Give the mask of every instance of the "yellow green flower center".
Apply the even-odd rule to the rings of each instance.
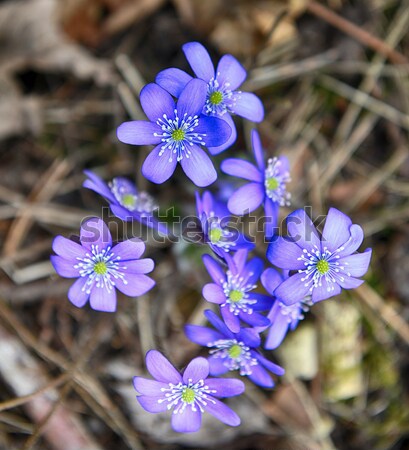
[[[212,243],[216,243],[219,242],[222,236],[222,230],[219,228],[214,228],[210,230],[209,236]]]
[[[219,105],[223,100],[223,96],[222,92],[218,91],[215,91],[211,93],[209,99],[210,103],[214,105]]]
[[[122,203],[124,206],[131,207],[135,206],[135,196],[131,194],[126,194],[122,196]]]
[[[329,263],[325,260],[319,260],[316,265],[317,271],[322,275],[326,274],[329,270]]]
[[[228,356],[229,354],[230,358],[234,359],[239,358],[242,352],[242,348],[237,344],[235,344],[231,346],[228,351]]]
[[[267,188],[268,190],[272,191],[276,190],[279,186],[279,182],[278,182],[277,178],[273,177],[269,178],[268,178],[266,182]]]
[[[99,275],[103,275],[107,273],[107,266],[105,262],[99,261],[101,262],[97,262],[94,266],[94,272]]]
[[[182,393],[182,399],[185,403],[189,403],[190,404],[194,402],[195,398],[195,393],[193,389],[189,388],[185,388],[183,392]]]
[[[236,303],[242,300],[244,295],[243,292],[242,292],[238,290],[231,290],[229,294],[229,296],[230,300]]]
[[[171,134],[173,140],[179,142],[185,139],[185,134],[186,134],[184,130],[180,129],[176,129],[172,132],[172,136]]]

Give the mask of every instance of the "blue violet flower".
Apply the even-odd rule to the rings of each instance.
[[[229,210],[232,214],[241,215],[255,211],[263,202],[266,216],[265,234],[269,240],[274,234],[274,229],[278,224],[279,206],[288,206],[290,203],[290,195],[286,190],[286,184],[291,180],[289,172],[289,163],[286,157],[282,156],[269,159],[266,166],[264,160],[264,155],[260,140],[259,134],[256,130],[252,130],[252,146],[257,166],[245,160],[234,158],[224,160],[221,165],[221,170],[227,174],[248,180],[251,182],[240,187],[230,198],[227,204]]]
[[[231,332],[224,322],[213,311],[207,310],[203,313],[216,330],[207,327],[195,325],[185,325],[185,333],[190,340],[198,344],[209,348],[210,357],[208,359],[210,367],[210,374],[213,376],[219,376],[228,372],[238,370],[241,376],[246,376],[256,384],[265,387],[274,387],[274,382],[267,370],[276,375],[282,375],[285,373],[284,369],[268,360],[255,349],[260,346],[261,340],[258,332],[252,328],[241,328],[238,333]]]
[[[56,255],[51,256],[51,261],[57,273],[61,276],[67,278],[78,278],[68,290],[68,298],[76,307],[83,307],[90,299],[90,305],[94,310],[110,312],[115,311],[117,302],[116,289],[131,297],[141,296],[150,290],[156,283],[146,275],[154,269],[154,262],[151,258],[139,259],[145,250],[145,244],[138,239],[127,240],[114,246],[112,242],[112,237],[106,224],[100,218],[91,218],[82,224],[80,235],[80,244],[58,235],[54,240],[52,248]]]
[[[208,255],[203,255],[203,261],[208,272],[214,282],[204,285],[202,293],[205,299],[209,302],[219,304],[222,316],[228,328],[234,333],[240,332],[240,320],[252,326],[259,327],[267,326],[271,323],[267,318],[256,311],[262,311],[269,310],[272,305],[272,297],[254,291],[257,286],[255,284],[258,280],[263,270],[263,261],[259,258],[254,258],[247,262],[248,250],[238,250],[232,257],[228,257],[227,262],[227,271],[217,262],[213,258]]]
[[[140,94],[141,106],[150,121],[131,121],[123,123],[118,127],[117,132],[118,139],[122,142],[135,145],[156,145],[146,159],[142,167],[142,174],[149,180],[159,185],[169,179],[175,170],[177,163],[180,163],[185,174],[199,187],[208,186],[217,179],[217,174],[209,157],[202,148],[221,145],[227,142],[231,134],[231,127],[224,121],[218,118],[200,115],[206,100],[206,83],[198,79],[193,79],[184,87],[176,104],[171,95],[161,87],[154,83],[150,83],[143,88]]]
[[[184,433],[196,432],[201,428],[202,413],[209,413],[222,422],[231,426],[240,426],[240,418],[232,409],[217,399],[241,395],[246,388],[241,380],[225,378],[221,379],[208,378],[209,372],[209,364],[207,360],[201,357],[195,358],[188,364],[182,376],[161,353],[155,350],[150,350],[146,355],[146,366],[154,380],[147,379],[135,376],[133,381],[135,390],[140,394],[136,397],[140,405],[147,411],[151,413],[158,413],[172,410],[171,425],[174,431]]]
[[[237,133],[231,114],[237,115],[254,122],[261,122],[264,117],[264,110],[261,100],[254,94],[237,90],[247,77],[246,69],[231,55],[224,55],[220,60],[215,70],[209,54],[203,45],[197,42],[192,42],[184,44],[182,49],[196,77],[207,83],[207,94],[202,113],[207,115],[220,117],[228,123],[233,132],[227,142],[217,146],[209,146],[210,154],[217,154],[231,146],[236,141]],[[178,68],[170,68],[164,70],[157,75],[156,82],[178,99],[184,88],[193,79],[190,75]]]
[[[300,209],[289,215],[286,220],[289,237],[275,237],[269,245],[267,252],[267,257],[272,264],[280,268],[296,272],[278,286],[273,294],[286,305],[291,305],[308,295],[311,295],[312,304],[324,300],[339,294],[342,288],[347,289],[352,289],[361,285],[364,281],[357,278],[362,276],[367,272],[372,252],[370,248],[361,253],[355,253],[361,244],[364,236],[362,228],[358,224],[353,224],[350,218],[335,208],[330,207],[321,238],[313,223],[304,210]]]

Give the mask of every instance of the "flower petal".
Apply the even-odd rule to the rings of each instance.
[[[351,219],[340,211],[334,208],[330,208],[328,213],[323,231],[322,238],[322,247],[327,247],[330,252],[334,252],[336,250],[344,243],[349,239],[350,235],[350,228],[352,224]]]
[[[221,116],[217,116],[219,119],[224,121],[230,128],[230,135],[228,139],[223,144],[216,146],[210,146],[206,141],[208,150],[211,155],[216,155],[227,149],[232,146],[235,142],[237,138],[237,131],[236,126],[231,115],[227,113]]]
[[[62,257],[53,255],[50,258],[50,259],[53,266],[58,275],[67,278],[76,278],[80,276],[79,269],[74,267],[75,263],[73,260],[68,260]]]
[[[169,118],[174,118],[175,103],[172,97],[165,89],[154,83],[149,83],[140,91],[140,99],[141,105],[146,115],[151,122],[155,122],[159,119],[162,119],[165,115]]]
[[[338,284],[333,282],[329,283],[326,281],[325,277],[321,277],[321,285],[316,286],[313,288],[311,301],[314,303],[324,300],[337,295],[341,293],[341,288]]]
[[[293,242],[288,238],[279,236],[275,236],[271,241],[268,247],[266,255],[271,264],[283,269],[294,270],[300,270],[305,269],[304,262],[298,259],[303,255],[303,253],[299,246]]]
[[[85,169],[84,174],[89,178],[83,182],[83,187],[90,189],[106,198],[110,202],[116,202],[116,199],[108,185],[99,177],[91,171]]]
[[[272,362],[259,353],[253,350],[252,355],[252,356],[256,358],[265,368],[276,375],[281,376],[285,374],[285,370],[280,366]]]
[[[259,347],[261,343],[261,339],[259,333],[253,328],[241,328],[240,332],[238,333],[237,334],[237,340],[240,341],[244,342],[245,345],[249,347]]]
[[[231,158],[223,161],[220,167],[223,172],[229,175],[260,183],[264,182],[263,181],[263,176],[259,169],[249,162],[245,160],[235,158]]]
[[[214,330],[207,327],[196,325],[191,325],[189,324],[184,327],[185,334],[189,340],[200,345],[207,347],[211,344],[218,340],[224,339],[226,337],[219,332]]]
[[[358,249],[362,243],[364,236],[363,230],[358,224],[353,224],[350,228],[350,236],[348,240],[339,248],[339,252],[337,253],[340,258],[350,255]]]
[[[270,322],[268,318],[258,313],[254,312],[251,314],[241,312],[239,315],[240,319],[252,326],[255,327],[262,327],[270,325]]]
[[[272,323],[269,329],[267,337],[264,346],[265,349],[275,349],[280,346],[283,340],[286,335],[289,328],[289,323],[286,316],[280,313],[278,313],[275,317],[274,321],[269,317]]]
[[[133,220],[134,219],[138,220],[138,219],[135,215],[135,213],[129,210],[118,204],[114,204],[110,203],[110,208],[113,214],[120,219],[128,222]]]
[[[223,338],[232,339],[234,339],[234,335],[228,328],[225,323],[221,320],[217,314],[210,310],[205,310],[204,314],[207,319],[211,324],[215,328],[223,335]]]
[[[245,386],[243,382],[239,379],[225,378],[221,379],[217,378],[208,378],[206,381],[206,386],[208,386],[210,390],[214,390],[217,392],[212,393],[212,397],[226,398],[236,396],[242,394],[245,390]]]
[[[265,168],[264,152],[263,149],[261,142],[260,136],[257,130],[253,129],[251,133],[251,138],[253,151],[257,165],[260,170],[264,172]]]
[[[87,277],[81,277],[76,280],[70,288],[68,292],[68,297],[71,303],[75,305],[76,307],[80,308],[84,306],[88,300],[90,295],[85,289],[85,285],[87,281]]]
[[[206,411],[222,422],[228,425],[233,426],[240,426],[241,421],[238,415],[229,407],[225,404],[213,397],[208,396],[210,397],[206,406]]]
[[[220,118],[216,117],[210,117],[202,115],[199,119],[199,123],[193,132],[200,134],[205,134],[204,141],[206,147],[217,147],[222,145],[226,143],[230,137],[232,132],[232,129],[228,122]]]
[[[272,268],[268,268],[262,273],[261,278],[261,282],[264,288],[272,295],[274,295],[274,291],[279,285],[283,280],[283,277],[279,272]]]
[[[319,237],[315,227],[311,220],[303,209],[299,209],[289,215],[286,220],[288,232],[291,237],[291,240],[301,248],[309,251],[313,251],[321,248],[320,238]],[[293,268],[287,267],[291,270]]]
[[[266,196],[264,202],[265,222],[264,226],[265,230],[266,242],[270,242],[278,230],[279,206],[278,202],[274,202]]]
[[[354,289],[358,287],[364,283],[364,280],[362,280],[352,277],[344,277],[344,280],[338,279],[337,282],[343,289]]]
[[[145,258],[140,260],[127,261],[123,261],[124,264],[126,268],[125,270],[121,263],[121,270],[124,270],[125,275],[126,274],[146,274],[151,272],[154,270],[155,264],[153,260],[149,258]]]
[[[53,251],[58,255],[68,260],[72,260],[74,262],[78,262],[77,258],[84,258],[87,252],[85,248],[73,241],[62,236],[56,236],[53,241],[52,246]]]
[[[145,410],[150,413],[158,413],[167,411],[167,407],[168,403],[167,401],[162,401],[163,397],[164,396],[158,397],[154,397],[146,395],[142,395],[140,396],[136,396],[137,400],[144,410]]]
[[[261,122],[264,118],[264,109],[263,105],[261,101],[255,94],[246,92],[235,92],[231,100],[230,109],[236,114],[244,118],[254,122]]]
[[[220,308],[221,313],[224,321],[229,329],[234,333],[238,333],[240,330],[240,321],[239,317],[233,314],[230,310],[228,305],[227,305]]]
[[[340,266],[344,266],[344,270],[349,276],[356,277],[361,277],[367,272],[371,257],[372,253],[372,249],[366,249],[363,253],[351,255],[340,259],[337,261]]]
[[[209,371],[210,375],[215,376],[219,376],[228,372],[229,368],[224,364],[226,360],[226,358],[221,358],[213,356],[208,357],[209,365]]]
[[[192,360],[188,365],[185,370],[183,374],[183,380],[187,385],[191,381],[192,383],[196,383],[201,380],[205,380],[209,374],[209,364],[206,358],[201,357],[197,357]]]
[[[145,251],[145,243],[141,239],[137,238],[132,238],[119,243],[113,247],[113,253],[120,257],[120,261],[122,262],[126,261],[139,259]]]
[[[194,412],[190,406],[188,406],[182,411],[173,413],[171,419],[171,425],[174,431],[182,433],[188,433],[195,432],[199,430],[201,426],[201,422],[202,414],[198,408]]]
[[[243,277],[245,278],[245,282],[249,284],[255,284],[259,279],[264,267],[264,263],[262,259],[257,257],[256,257],[252,259],[246,264],[245,269],[243,272]]]
[[[220,285],[213,283],[208,283],[203,287],[202,294],[204,298],[208,301],[212,303],[222,304],[226,301],[226,297],[222,288]]]
[[[262,367],[262,366],[258,364],[259,365],[251,366],[252,372],[248,377],[254,383],[258,385],[263,387],[270,388],[274,386],[274,383],[271,377],[267,371],[267,370]]]
[[[229,83],[228,88],[233,91],[237,89],[245,80],[247,75],[245,68],[240,64],[236,58],[229,54],[222,56],[219,62],[216,71],[216,76],[220,86],[223,86],[224,83]]]
[[[193,78],[185,72],[177,68],[170,68],[162,71],[157,74],[155,81],[156,83],[168,92],[174,97],[178,98],[183,90],[191,79]]]
[[[232,214],[241,215],[247,214],[253,211],[259,207],[263,201],[265,193],[263,187],[260,183],[256,183],[252,182],[240,187],[230,198],[228,202],[228,206],[229,210]]]
[[[272,306],[274,300],[271,296],[259,293],[257,293],[253,292],[249,294],[249,298],[258,302],[254,304],[253,303],[252,308],[256,311],[264,311],[269,310]]]
[[[164,397],[163,391],[161,389],[169,388],[169,384],[136,376],[133,379],[133,385],[135,389],[139,394],[144,395],[158,397]]]
[[[140,274],[127,273],[124,279],[119,278],[115,280],[115,286],[124,294],[131,297],[137,297],[145,294],[155,286],[155,281],[146,275]]]
[[[223,269],[218,262],[209,255],[205,254],[206,255],[203,255],[202,259],[207,271],[212,278],[214,282],[220,285],[226,281],[226,277],[225,273]]]
[[[158,381],[162,382],[167,383],[177,384],[183,380],[180,374],[168,360],[159,352],[155,350],[149,350],[146,355],[146,365],[147,369],[152,376]]]
[[[305,273],[297,273],[291,276],[278,286],[274,292],[275,297],[287,305],[291,305],[299,301],[305,297],[309,292],[310,287],[306,285],[305,281],[301,281],[305,277]]]
[[[197,79],[192,79],[186,86],[180,95],[177,104],[177,110],[179,118],[183,119],[185,115],[190,116],[196,116],[200,115],[204,106],[206,100],[207,84],[203,80]],[[198,127],[194,129],[196,131]]]
[[[161,142],[162,131],[160,127],[156,123],[145,121],[141,121],[130,121],[122,123],[117,129],[117,138],[122,142],[127,144],[136,145],[155,145]]]
[[[182,49],[193,71],[197,77],[207,82],[215,76],[214,67],[209,54],[203,45],[197,42],[190,42],[182,46]]]
[[[210,185],[217,179],[217,173],[210,159],[203,149],[196,145],[190,147],[191,151],[190,155],[183,157],[180,162],[183,170],[187,176],[191,179],[196,186],[203,187]]]
[[[249,251],[246,249],[240,249],[235,252],[235,253],[232,258],[229,254],[227,258],[226,258],[230,271],[235,275],[242,272],[245,268]]]
[[[93,288],[91,289],[90,298],[90,304],[91,308],[97,311],[109,312],[113,312],[116,310],[117,300],[116,295],[116,291],[114,288],[108,289],[104,287],[98,287],[94,284]]]
[[[171,150],[167,149],[162,155],[162,145],[158,145],[151,151],[145,160],[142,167],[142,175],[150,181],[157,184],[160,184],[166,181],[171,177],[175,170],[177,163],[177,159]]]
[[[108,227],[102,219],[94,217],[87,220],[81,224],[80,239],[82,246],[91,251],[94,246],[98,252],[108,247],[112,247],[112,239],[111,234]]]

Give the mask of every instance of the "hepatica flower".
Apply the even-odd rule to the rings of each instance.
[[[290,195],[286,190],[286,184],[290,181],[289,166],[287,158],[283,156],[271,158],[267,162],[267,167],[264,161],[264,155],[258,132],[255,130],[252,131],[252,146],[257,166],[247,161],[235,158],[227,159],[221,163],[221,170],[229,175],[240,177],[250,181],[250,182],[239,188],[230,198],[227,205],[230,212],[237,215],[242,215],[253,211],[263,204],[267,220],[266,225],[266,235],[269,240],[274,233],[274,227],[276,227],[278,221],[279,207],[289,205]]]
[[[128,240],[113,246],[111,235],[108,228],[100,218],[92,218],[81,225],[80,244],[58,235],[54,240],[52,247],[56,255],[51,256],[51,261],[57,273],[64,278],[78,278],[68,291],[68,298],[76,307],[83,307],[89,299],[90,305],[94,310],[112,312],[116,310],[116,289],[129,296],[134,297],[143,295],[153,287],[155,282],[146,275],[154,269],[154,261],[148,258],[139,259],[145,250],[145,246],[142,241],[135,239]]]
[[[181,375],[161,353],[155,350],[150,350],[146,356],[146,366],[154,380],[147,379],[140,377],[134,377],[134,386],[139,395],[137,399],[141,406],[150,413],[157,413],[172,410],[171,424],[174,431],[184,433],[195,432],[200,430],[202,414],[206,412],[212,415],[227,425],[236,426],[240,425],[240,419],[236,413],[218,399],[242,394],[246,388],[241,380],[224,378],[220,379],[208,378],[209,372],[209,363],[205,358],[199,357],[192,360]]]
[[[150,121],[132,121],[121,124],[117,130],[118,139],[124,143],[136,145],[155,145],[143,164],[142,173],[149,180],[158,184],[162,183],[170,178],[179,162],[187,176],[198,186],[202,187],[213,183],[217,177],[213,164],[203,149],[205,146],[210,147],[224,144],[229,138],[231,134],[231,127],[224,121],[217,118],[200,115],[206,100],[206,83],[198,78],[189,82],[180,94],[179,100],[176,104],[170,94],[156,84],[150,83],[143,88],[140,95],[140,100],[143,110]]]
[[[304,313],[308,311],[311,304],[310,295],[300,299],[291,305],[287,305],[279,300],[275,300],[273,305],[267,316],[271,323],[268,328],[268,332],[264,347],[267,349],[275,349],[280,346],[284,338],[289,330],[293,331],[297,326],[300,320],[304,319]],[[262,274],[260,279],[265,289],[273,296],[276,288],[285,280],[290,276],[287,270],[281,274],[273,268],[267,268]]]
[[[274,292],[275,296],[286,305],[292,305],[307,295],[310,295],[313,303],[335,296],[341,292],[341,288],[350,289],[360,286],[364,281],[357,278],[362,276],[367,272],[371,256],[371,249],[367,249],[362,254],[355,253],[363,241],[363,231],[360,226],[352,223],[350,218],[335,208],[331,208],[328,213],[321,239],[311,220],[302,208],[287,216],[287,228],[290,238],[277,237],[270,244],[267,251],[267,256],[271,263],[280,268],[296,272],[277,287]]]
[[[219,304],[222,316],[228,328],[234,333],[240,332],[240,320],[241,320],[253,326],[269,326],[269,320],[258,312],[271,308],[272,301],[270,297],[253,291],[257,286],[255,283],[259,278],[263,269],[263,261],[259,258],[254,258],[247,263],[248,250],[238,250],[233,257],[227,258],[228,269],[226,273],[221,265],[208,255],[203,255],[203,261],[207,270],[214,282],[205,285],[202,292],[205,299],[209,302]]]
[[[92,172],[87,170],[83,172],[87,175],[88,179],[84,181],[83,186],[94,191],[102,196],[109,202],[111,211],[121,220],[128,221],[134,219],[149,227],[154,228],[163,233],[167,233],[167,228],[165,224],[159,222],[154,214],[158,208],[152,197],[147,193],[143,191],[138,192],[134,184],[125,178],[117,177],[107,184],[102,179]]]
[[[215,253],[222,258],[225,258],[227,253],[236,251],[240,249],[246,249],[250,250],[254,248],[254,244],[248,240],[244,234],[240,233],[231,221],[231,216],[224,203],[216,201],[210,192],[205,191],[201,197],[196,192],[196,205],[198,217],[201,222],[204,242],[208,244]]]
[[[247,77],[246,70],[232,55],[224,55],[220,60],[215,70],[209,54],[203,45],[197,42],[190,42],[181,47],[196,77],[207,82],[207,93],[202,113],[211,116],[216,116],[225,120],[232,129],[232,134],[229,140],[222,145],[209,147],[211,154],[216,154],[228,148],[235,142],[237,135],[236,129],[230,114],[236,114],[254,122],[261,122],[264,117],[264,108],[259,98],[252,93],[242,92],[237,90]],[[193,78],[182,70],[175,68],[170,68],[159,73],[156,78],[156,82],[174,96],[178,98],[185,87]]]
[[[212,311],[206,310],[205,315],[209,322],[214,326],[215,330],[210,328],[196,325],[185,325],[185,333],[190,340],[198,344],[209,348],[210,357],[208,359],[210,367],[210,374],[214,376],[219,376],[228,372],[238,370],[241,376],[246,376],[256,384],[265,387],[274,387],[274,382],[267,371],[270,371],[277,375],[284,375],[284,369],[268,360],[255,349],[260,346],[260,337],[256,330],[252,328],[241,328],[238,333],[232,333],[222,320]]]

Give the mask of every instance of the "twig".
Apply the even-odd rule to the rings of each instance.
[[[409,324],[404,320],[399,312],[389,304],[385,302],[379,294],[367,284],[364,284],[357,288],[356,292],[362,300],[370,306],[384,321],[387,324],[394,330],[405,343],[409,345]]]
[[[380,39],[374,36],[373,35],[357,25],[340,16],[323,5],[314,1],[310,1],[307,5],[307,10],[311,13],[324,20],[360,42],[362,44],[387,57],[392,62],[396,64],[406,64],[409,62],[407,58]]]

